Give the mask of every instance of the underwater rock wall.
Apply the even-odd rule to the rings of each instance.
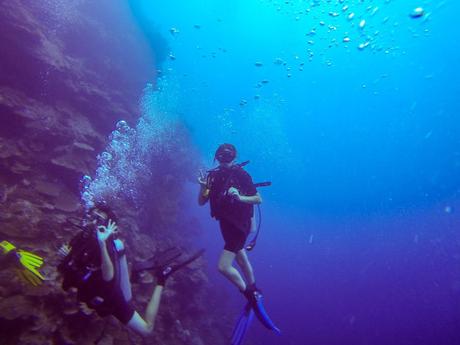
[[[146,82],[155,82],[156,65],[163,59],[166,45],[159,34],[155,42],[144,40],[130,16],[128,5],[121,1],[107,0],[54,1],[12,0],[2,2],[0,14],[0,38],[2,52],[0,62],[0,240],[8,240],[20,248],[31,251],[45,258],[44,272],[47,281],[39,287],[33,287],[20,280],[12,270],[0,268],[0,339],[2,344],[127,344],[142,343],[141,339],[111,317],[102,319],[95,315],[85,316],[76,304],[75,293],[64,293],[56,268],[58,261],[56,250],[76,233],[82,213],[78,182],[83,175],[95,173],[97,157],[107,143],[107,136],[120,118],[135,124],[139,112],[138,101]],[[182,233],[191,230],[190,220],[180,216],[182,184],[193,167],[187,150],[183,148],[187,140],[186,130],[177,123],[177,137],[172,149],[179,151],[173,158],[161,157],[162,170],[158,168],[152,178],[158,187],[153,194],[145,193],[146,206],[136,210],[123,203],[117,205],[122,227],[129,229],[127,244],[129,260],[146,258],[159,248],[174,244],[184,246],[189,243]],[[152,340],[162,344],[223,344],[222,320],[217,317],[219,304],[205,286],[206,277],[202,270],[185,269],[168,283]],[[143,314],[153,284],[134,285],[137,309]],[[194,267],[204,267],[200,260]]]

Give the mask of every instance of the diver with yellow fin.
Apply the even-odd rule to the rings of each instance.
[[[62,259],[58,267],[63,279],[62,286],[65,291],[73,288],[77,288],[77,301],[86,304],[87,310],[93,310],[101,317],[112,315],[125,325],[145,337],[153,332],[156,318],[158,313],[162,295],[167,279],[175,272],[185,267],[202,256],[204,251],[200,250],[192,256],[180,262],[176,262],[182,253],[177,249],[169,249],[163,253],[167,258],[153,257],[145,262],[134,263],[132,272],[133,281],[139,282],[143,272],[151,271],[157,279],[143,317],[135,308],[128,267],[128,263],[124,243],[121,238],[116,214],[104,202],[97,202],[87,213],[81,229],[68,244],[63,245],[59,251]]]
[[[2,267],[10,266],[14,266],[19,276],[34,286],[37,286],[41,284],[45,278],[38,270],[42,266],[44,262],[43,258],[33,253],[21,249],[17,249],[13,244],[5,240],[0,243],[0,251],[1,253],[0,260]]]

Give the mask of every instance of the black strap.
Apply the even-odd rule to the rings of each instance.
[[[254,187],[259,188],[257,187],[262,187],[271,186],[272,183],[270,181],[266,181],[266,182],[255,183],[254,186]]]
[[[246,247],[246,250],[250,251],[255,247],[260,231],[262,220],[262,215],[260,207],[260,205],[257,205],[258,215],[259,220],[257,228],[256,234],[252,240],[250,241]],[[266,182],[255,183],[254,185],[257,189],[257,187],[262,187],[271,186],[272,183],[270,181],[266,181]]]
[[[259,222],[257,228],[256,234],[252,240],[250,241],[246,247],[246,250],[250,251],[255,247],[260,231],[262,219],[262,214],[260,209],[260,205],[257,205],[258,212],[259,218]],[[227,179],[225,180],[224,187],[227,186],[233,176],[234,171],[233,167],[237,167],[241,168],[246,165],[250,162],[249,160],[238,164],[235,164],[232,168]],[[271,181],[264,181],[266,182],[254,183],[254,188],[271,186]],[[215,172],[213,171],[217,171],[221,168],[219,166],[218,168],[208,171],[208,173]]]
[[[249,160],[238,164],[235,164],[230,167],[228,167],[229,172],[228,175],[223,184],[223,188],[225,189],[226,188],[228,189],[230,187],[227,187],[231,181],[232,177],[233,178],[235,171],[236,173],[237,168],[241,168],[249,163],[250,162]],[[220,171],[222,168],[220,166],[215,169],[213,169],[207,172],[210,173]],[[222,195],[221,195],[219,199],[226,195],[226,190],[225,193]]]
[[[245,247],[247,251],[251,251],[256,245],[257,240],[259,235],[262,221],[262,214],[260,209],[260,205],[257,205],[258,215],[259,220],[257,229],[256,234],[253,239],[249,242],[247,246]]]

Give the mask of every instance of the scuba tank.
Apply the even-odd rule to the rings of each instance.
[[[236,169],[242,168],[251,162],[248,160],[243,162],[239,163],[227,168],[218,167],[214,169],[207,171],[208,175],[207,179],[208,183],[208,186],[212,188],[213,178],[213,173],[220,171],[223,169],[230,169],[227,177],[223,183],[220,191],[216,198],[215,204],[219,205],[219,203],[223,198],[227,197],[227,192],[230,187],[232,187],[232,182],[233,174]],[[255,246],[260,233],[262,218],[262,214],[261,210],[260,205],[257,205],[258,221],[256,228],[255,234],[252,240],[246,245],[246,250],[251,251]],[[271,186],[271,181],[264,181],[266,182],[254,183],[255,188]],[[214,218],[218,211],[214,210],[217,208],[212,201],[211,206],[211,216]],[[234,198],[229,201],[234,203]]]

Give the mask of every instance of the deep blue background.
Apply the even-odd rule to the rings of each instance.
[[[161,67],[163,77],[172,85],[174,114],[187,124],[207,166],[212,166],[212,156],[219,142],[233,142],[239,149],[241,160],[251,159],[248,169],[256,181],[271,180],[274,186],[263,190],[263,230],[259,244],[251,256],[259,284],[265,292],[267,307],[284,332],[280,339],[255,324],[248,336],[257,344],[460,344],[460,241],[458,233],[460,169],[459,70],[460,55],[456,22],[460,6],[452,1],[319,1],[312,7],[310,1],[183,1],[153,2],[145,0],[132,2],[132,10],[140,24],[150,23],[167,37],[172,58]],[[200,218],[206,231],[201,241],[209,247],[208,258],[214,265],[222,245],[216,223],[208,220],[207,209],[192,209]],[[242,299],[220,276],[215,276],[235,299],[235,319]],[[430,15],[414,20],[408,15],[416,6],[423,6]],[[346,4],[357,14],[351,22],[342,10]],[[372,36],[369,46],[362,50],[356,48]],[[195,202],[195,186],[190,187],[190,201]],[[286,61],[286,66],[273,64],[277,57]],[[357,28],[360,18],[367,21],[364,29]],[[350,37],[351,43],[343,43],[343,37]]]

